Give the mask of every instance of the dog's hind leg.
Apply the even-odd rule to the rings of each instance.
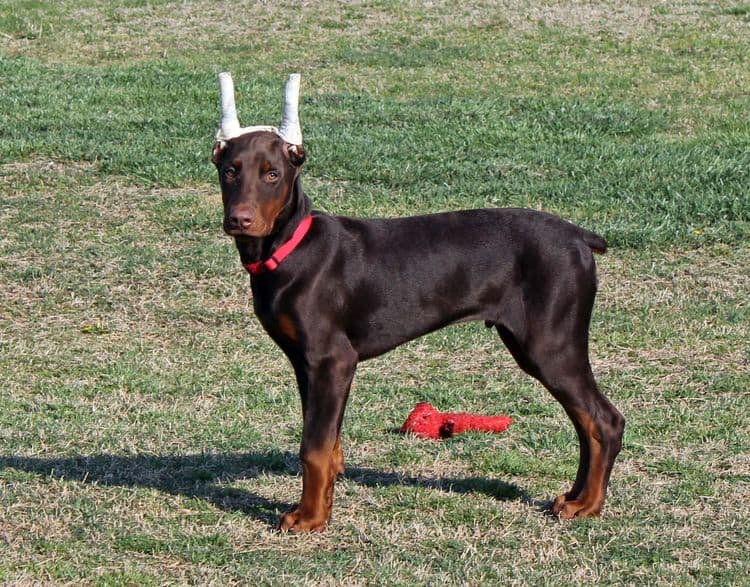
[[[561,404],[575,427],[579,441],[579,464],[576,478],[570,490],[556,499],[551,511],[563,518],[583,517],[599,514],[604,503],[609,478],[616,457],[621,447],[625,419],[599,390],[592,372],[588,355],[588,329],[596,286],[592,274],[583,273],[572,287],[563,288],[543,287],[535,290],[535,295],[508,301],[502,318],[495,323],[501,338],[521,368],[540,381]]]
[[[547,358],[541,366],[540,379],[562,405],[575,426],[581,446],[578,474],[570,491],[556,499],[553,505],[552,512],[566,518],[599,514],[603,506],[610,474],[616,457],[621,447],[624,419],[597,387],[587,359],[573,353],[560,353],[556,356]]]
[[[608,481],[616,457],[621,447],[624,418],[598,389],[584,349],[563,345],[536,344],[531,347],[521,343],[508,329],[498,325],[500,336],[522,369],[539,380],[562,405],[575,427],[579,441],[579,465],[575,481],[569,491],[555,500],[551,511],[563,518],[598,515],[604,503]]]

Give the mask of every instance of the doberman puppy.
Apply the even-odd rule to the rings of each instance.
[[[573,488],[555,500],[551,511],[563,518],[598,515],[603,506],[610,472],[621,446],[624,418],[598,389],[588,359],[588,330],[596,289],[595,265],[592,252],[604,253],[607,242],[595,234],[546,213],[522,209],[485,209],[389,219],[359,219],[334,216],[311,210],[311,203],[301,187],[300,174],[305,155],[302,147],[288,144],[274,133],[262,131],[245,134],[215,146],[212,159],[218,171],[223,199],[225,232],[234,238],[243,265],[250,271],[254,308],[263,327],[288,357],[294,368],[302,402],[303,430],[300,454],[303,471],[303,488],[300,503],[280,519],[281,530],[324,530],[331,516],[335,477],[344,471],[341,430],[344,409],[358,362],[384,353],[405,342],[452,323],[482,319],[488,327],[494,327],[522,370],[539,380],[563,406],[576,429],[580,445],[580,460]]]

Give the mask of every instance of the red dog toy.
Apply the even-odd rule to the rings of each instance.
[[[484,416],[465,413],[441,413],[428,403],[418,403],[409,415],[401,428],[402,433],[411,432],[420,437],[436,439],[447,438],[467,431],[500,432],[506,430],[513,420],[507,416]]]

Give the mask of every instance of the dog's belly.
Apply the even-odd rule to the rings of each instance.
[[[452,269],[443,267],[443,271],[423,272],[415,268],[414,274],[407,270],[388,271],[388,267],[380,266],[376,278],[364,280],[346,296],[341,315],[348,338],[362,360],[380,355],[399,345],[451,324],[477,320],[495,322],[499,317],[505,298],[519,289],[505,266],[499,266],[492,272],[458,265]],[[410,282],[409,286],[403,287],[402,280]]]

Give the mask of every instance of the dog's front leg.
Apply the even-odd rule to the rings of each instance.
[[[303,475],[303,489],[299,504],[291,511],[282,516],[279,526],[281,530],[304,531],[324,531],[329,521],[332,509],[335,477],[343,471],[343,456],[340,435],[344,411],[358,358],[351,347],[343,345],[324,357],[317,357],[295,364],[303,407],[303,432],[300,453]]]

